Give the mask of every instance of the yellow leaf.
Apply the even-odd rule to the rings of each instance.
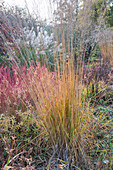
[[[5,166],[3,170],[9,170],[10,168],[13,169],[15,168],[11,166]]]

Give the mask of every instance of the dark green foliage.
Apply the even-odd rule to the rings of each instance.
[[[107,24],[111,26],[109,27],[113,27],[113,2],[111,7],[110,5],[110,7],[105,14],[106,25]]]

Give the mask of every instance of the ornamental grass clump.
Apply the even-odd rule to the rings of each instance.
[[[21,78],[18,74],[17,71],[17,67],[16,69],[14,65],[12,68],[12,70],[6,66],[2,65],[0,68],[0,102],[1,100],[0,105],[0,113],[10,112],[9,113],[11,114],[15,112],[15,110],[22,109],[22,111],[25,107],[25,104],[23,100],[21,99],[25,99],[27,93],[25,89],[23,91],[23,84]],[[21,108],[20,107],[21,104]]]
[[[34,108],[35,106],[32,99],[28,89],[28,85],[31,83],[33,78],[32,71],[35,70],[36,79],[40,85],[40,81],[42,74],[44,74],[46,70],[46,68],[44,67],[40,67],[40,65],[38,62],[36,67],[31,63],[33,62],[29,62],[30,67],[28,69],[25,65],[21,68],[17,66],[17,65],[13,63],[13,65],[11,69],[7,66],[2,65],[0,68],[0,113],[2,113],[2,114],[7,112],[10,114],[15,114],[16,111],[20,110],[23,112],[32,107]]]
[[[35,112],[34,117],[39,130],[41,135],[39,140],[46,144],[48,149],[51,145],[51,150],[54,151],[53,155],[50,160],[54,157],[60,158],[68,162],[69,156],[71,156],[71,160],[72,162],[72,157],[76,158],[76,164],[81,162],[86,164],[85,149],[86,138],[90,136],[89,130],[90,132],[92,122],[96,121],[95,120],[91,112],[89,112],[89,108],[86,104],[82,102],[84,98],[82,94],[83,90],[82,79],[82,73],[83,71],[82,66],[78,65],[76,71],[75,71],[73,63],[74,63],[72,58],[65,61],[65,55],[63,52],[63,61],[59,64],[58,60],[56,65],[54,74],[49,72],[48,70],[44,68],[45,71],[41,72],[41,78],[37,79],[36,69],[33,71],[32,69],[32,79],[29,75],[29,82],[28,86],[29,92],[35,105]]]

